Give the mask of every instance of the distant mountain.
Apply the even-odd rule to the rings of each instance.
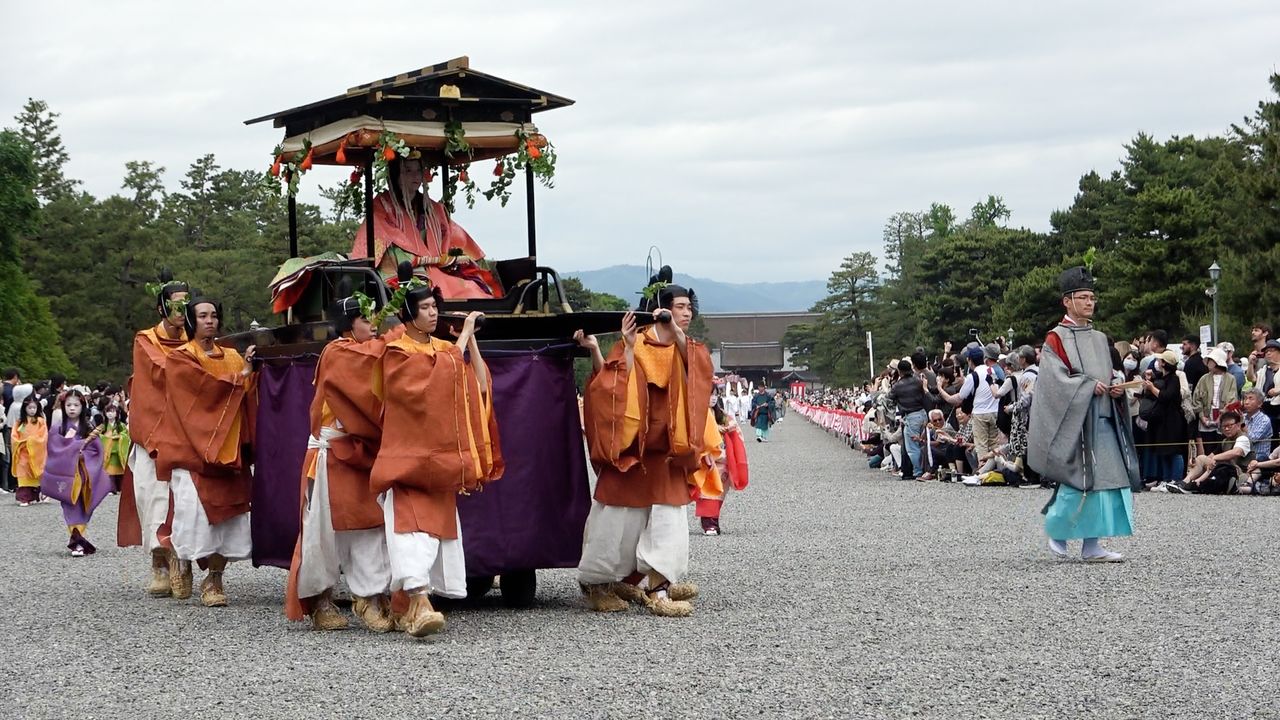
[[[814,281],[751,283],[730,283],[691,276],[676,272],[675,283],[695,289],[702,312],[762,312],[805,311],[826,295],[825,281]],[[561,275],[580,278],[585,287],[595,292],[609,293],[635,303],[648,277],[643,266],[619,265],[596,270],[565,272]]]

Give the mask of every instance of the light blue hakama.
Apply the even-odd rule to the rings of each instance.
[[[1045,520],[1045,533],[1054,540],[1068,540],[1123,536],[1131,535],[1133,531],[1133,503],[1131,490],[1127,488],[1091,492],[1086,495],[1080,491],[1067,485],[1060,485],[1053,501],[1047,510]]]

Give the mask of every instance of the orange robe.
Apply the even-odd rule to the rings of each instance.
[[[426,267],[429,280],[440,289],[445,299],[463,299],[501,297],[502,291],[495,278],[488,272],[470,264],[449,262],[450,250],[458,250],[474,261],[485,258],[484,252],[462,227],[452,220],[444,205],[423,195],[424,214],[421,230],[407,212],[399,209],[390,191],[384,191],[375,198],[373,205],[375,245],[375,263],[386,277],[395,276],[398,260],[391,249],[398,248],[413,259],[416,267]],[[363,224],[354,239],[350,258],[355,259],[368,257],[365,225]],[[493,292],[487,292],[475,282],[464,275],[472,275],[482,280]]]
[[[251,498],[251,474],[242,450],[253,439],[252,420],[253,376],[241,376],[246,361],[233,349],[214,346],[213,356],[207,354],[194,340],[170,354],[164,367],[166,408],[164,418],[152,435],[155,443],[157,475],[167,481],[173,469],[189,470],[209,523],[217,524],[249,511]]]
[[[491,385],[482,392],[477,377],[457,345],[433,338],[422,343],[406,335],[388,343],[383,358],[383,411],[381,444],[369,478],[375,493],[395,487],[394,533],[424,532],[440,539],[457,539],[456,495],[477,490],[486,483],[501,477],[504,467],[499,445],[498,430],[492,407]]]
[[[317,365],[315,384],[316,389],[310,411],[312,437],[318,437],[323,428],[338,428],[347,435],[330,440],[327,456],[328,487],[333,530],[344,531],[378,528],[384,525],[383,512],[369,483],[369,474],[381,440],[381,359],[387,340],[378,338],[360,344],[348,338],[341,338],[328,344],[322,352]],[[300,532],[292,560],[286,591],[285,613],[288,618],[295,621],[303,619],[311,610],[310,603],[297,595],[298,576],[302,559],[301,523]],[[314,477],[319,450],[314,448],[307,451],[301,481],[299,514],[303,514],[309,483]]]
[[[687,341],[688,369],[674,343],[660,343],[647,331],[637,336],[634,367],[628,373],[622,343],[616,344],[602,369],[589,380],[584,396],[584,417],[590,455],[598,476],[594,499],[605,505],[625,507],[648,507],[654,505],[687,505],[696,489],[718,497],[723,491],[719,474],[707,466],[708,454],[718,446],[718,435],[709,410],[713,373],[710,355],[705,346],[691,339]]]
[[[185,329],[178,340],[169,338],[161,322],[157,326],[140,331],[135,335],[132,355],[134,371],[128,381],[129,411],[128,418],[129,434],[132,441],[153,457],[155,448],[152,436],[165,410],[164,364],[167,355],[188,342]],[[127,467],[121,484],[117,531],[117,544],[122,547],[142,545],[142,532],[137,510],[132,474]]]
[[[38,488],[45,468],[47,453],[48,429],[43,416],[37,416],[34,422],[20,423],[11,429],[11,472],[18,482],[19,487]]]

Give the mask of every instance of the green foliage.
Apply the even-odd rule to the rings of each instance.
[[[594,310],[605,311],[625,311],[631,306],[625,299],[606,293],[598,293],[587,289],[578,277],[562,277],[560,283],[564,298],[573,310],[578,311]]]
[[[0,132],[0,360],[6,366],[18,367],[26,378],[47,377],[54,372],[66,374],[73,369],[61,345],[58,326],[55,322],[46,299],[41,296],[15,261],[20,236],[31,231],[38,219],[39,207],[34,192],[38,177],[28,144],[15,132]]]
[[[1225,137],[1174,137],[1161,141],[1140,133],[1124,147],[1120,170],[1082,175],[1070,206],[1051,214],[1048,235],[1005,226],[1012,213],[999,195],[975,202],[964,221],[945,203],[892,215],[884,227],[882,260],[866,253],[851,253],[831,275],[815,324],[791,328],[785,339],[794,363],[814,370],[830,382],[853,385],[877,370],[867,363],[866,333],[871,331],[879,358],[902,357],[919,345],[935,351],[945,338],[962,343],[970,326],[993,338],[1012,326],[1017,341],[1039,340],[1062,312],[1056,279],[1063,268],[1083,263],[1091,248],[1098,285],[1100,327],[1124,339],[1158,326],[1177,336],[1208,320],[1212,309],[1207,268],[1215,259],[1224,268],[1219,290],[1220,336],[1243,346],[1253,320],[1280,321],[1280,74],[1270,76],[1271,95]],[[32,376],[74,369],[76,378],[122,380],[128,373],[132,332],[155,322],[154,299],[144,289],[163,267],[224,302],[227,330],[244,329],[251,320],[270,321],[267,284],[288,252],[286,205],[276,189],[264,189],[261,172],[223,169],[212,154],[197,158],[182,176],[180,192],[165,194],[164,169],[147,162],[126,163],[122,194],[99,200],[76,192],[77,181],[63,177],[67,155],[48,105],[32,99],[17,119],[17,131],[0,133],[0,352]],[[298,203],[299,252],[348,251],[359,224],[359,209],[336,209],[343,187],[324,192],[336,210],[328,217],[315,205]],[[626,310],[628,300],[591,291],[575,278],[563,278],[563,298],[576,310]],[[508,182],[527,164],[547,183],[555,153],[549,146],[536,158],[524,148],[520,167],[499,166]],[[697,319],[691,335],[706,336]],[[2,265],[16,258],[21,271]],[[600,338],[607,349],[617,335]]]
[[[1001,329],[1000,334],[1005,334],[1008,328],[1013,328],[1012,341],[1019,345],[1039,343],[1061,319],[1065,311],[1058,288],[1058,277],[1064,269],[1080,263],[1065,262],[1037,265],[1024,274],[1009,281],[1000,300],[994,307],[990,324],[993,329]]]
[[[1161,143],[1141,133],[1126,148],[1121,170],[1104,180],[1092,173],[1081,179],[1080,192],[1071,209],[1054,215],[1053,223],[1062,247],[1075,255],[1083,248],[1096,247],[1099,311],[1104,327],[1126,338],[1156,326],[1172,330],[1182,325],[1182,318],[1207,315],[1210,299],[1203,293],[1208,284],[1207,267],[1231,248],[1240,246],[1240,234],[1250,232],[1240,220],[1248,215],[1238,181],[1248,173],[1247,150],[1241,143],[1223,138],[1174,137]]]
[[[1006,205],[1003,198],[990,194],[985,201],[978,202],[971,208],[971,216],[965,227],[973,229],[979,229],[996,227],[1011,217],[1011,212]]]
[[[153,221],[159,214],[167,197],[163,182],[164,167],[158,167],[147,161],[128,161],[125,166],[127,171],[121,188],[132,193],[132,202],[146,221]]]
[[[1024,275],[1046,259],[1050,243],[1045,236],[1026,230],[1013,230],[989,225],[969,226],[929,243],[921,259],[916,298],[909,304],[910,316],[915,323],[914,338],[924,347],[939,347],[948,338],[958,345],[963,343],[969,328],[978,327],[985,337],[998,326],[990,325],[995,308],[1010,281]]]
[[[47,300],[38,294],[21,269],[14,262],[0,261],[0,329],[0,355],[5,366],[17,367],[25,380],[46,378],[55,373],[72,376],[74,368],[61,346],[59,327],[54,321]]]
[[[870,252],[859,252],[848,255],[828,279],[827,288],[829,294],[811,309],[823,315],[815,324],[790,327],[783,338],[784,345],[792,354],[792,363],[809,368],[831,382],[841,384],[854,384],[869,376],[871,370],[865,348],[868,314],[875,301],[880,281],[876,270],[877,260]]]
[[[625,299],[607,293],[597,293],[587,288],[578,277],[561,277],[560,287],[563,297],[574,311],[625,311],[631,307]],[[576,358],[574,364],[575,382],[580,392],[584,388],[591,371],[591,362],[589,358]],[[620,336],[614,332],[597,338],[603,354],[607,356]],[[691,325],[690,334],[696,337],[705,337],[706,332],[704,323],[700,332]],[[695,326],[702,322],[700,316],[693,321]]]
[[[252,320],[272,321],[267,284],[288,254],[286,202],[260,183],[260,172],[222,169],[212,154],[197,158],[184,174],[179,192],[166,194],[163,183],[164,169],[148,162],[126,162],[122,194],[99,200],[85,194],[61,193],[39,208],[28,191],[25,207],[15,178],[26,177],[28,187],[39,181],[39,174],[22,165],[14,147],[28,147],[16,134],[6,133],[0,141],[0,214],[5,240],[17,236],[16,253],[32,289],[58,320],[56,327],[49,316],[34,324],[60,334],[63,342],[36,341],[30,330],[19,341],[24,347],[39,343],[64,356],[40,361],[44,367],[62,367],[77,379],[122,381],[130,373],[132,336],[139,329],[155,323],[154,294],[146,288],[166,266],[200,293],[218,297],[223,303],[227,331],[245,329]],[[327,221],[317,206],[298,203],[299,249],[302,254],[317,254],[327,250],[348,251],[359,222],[353,219]],[[43,126],[44,135],[56,137],[56,126]],[[26,310],[37,315],[40,309],[27,303]]]
[[[31,148],[37,176],[34,194],[45,203],[72,195],[80,182],[64,177],[63,169],[69,158],[57,128],[58,113],[51,112],[45,102],[29,98],[22,111],[15,119],[18,124],[18,132]]]
[[[18,237],[30,231],[36,221],[39,205],[33,192],[38,176],[29,145],[16,133],[7,130],[0,132],[0,261],[12,261],[16,256]]]

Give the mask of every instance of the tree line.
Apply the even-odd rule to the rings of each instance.
[[[1006,226],[1011,213],[1001,197],[992,195],[972,206],[968,218],[959,219],[952,207],[937,202],[925,210],[894,213],[884,225],[882,257],[869,252],[853,252],[829,275],[827,296],[811,309],[822,316],[816,323],[791,328],[785,340],[797,365],[806,366],[832,384],[850,386],[864,381],[872,374],[865,341],[871,331],[878,358],[902,357],[918,346],[936,350],[946,339],[962,345],[973,327],[987,339],[1012,331],[1015,344],[1038,342],[1061,316],[1056,277],[1067,267],[1081,264],[1090,250],[1098,285],[1100,328],[1118,339],[1129,339],[1155,327],[1179,334],[1210,323],[1212,304],[1208,268],[1215,260],[1223,268],[1218,290],[1220,338],[1245,341],[1252,322],[1280,323],[1280,178],[1280,73],[1269,77],[1272,95],[1222,137],[1174,136],[1162,141],[1141,132],[1124,145],[1120,168],[1105,176],[1091,170],[1080,178],[1071,206],[1051,213],[1048,233]]]
[[[120,192],[100,200],[83,191],[81,182],[65,174],[69,156],[57,128],[58,116],[43,101],[30,99],[14,120],[14,127],[0,132],[0,365],[19,367],[29,379],[60,373],[84,382],[121,381],[130,374],[132,334],[158,321],[146,285],[157,280],[162,267],[223,303],[227,331],[244,330],[253,321],[274,325],[267,285],[288,255],[287,202],[262,183],[263,172],[223,168],[211,153],[198,158],[185,170],[176,193],[165,190],[166,169],[147,161],[130,161],[125,165]],[[330,205],[327,213],[315,204],[297,202],[300,253],[347,252],[361,222],[343,204],[342,184],[321,188],[320,194]],[[578,279],[565,277],[562,290],[574,309],[619,310],[629,306],[625,299],[589,290]]]
[[[144,160],[127,162],[120,192],[99,200],[81,189],[81,182],[64,174],[69,155],[57,130],[57,115],[41,100],[29,100],[15,120],[16,127],[0,133],[0,316],[0,356],[31,378],[59,372],[91,384],[100,380],[122,381],[130,373],[132,336],[139,329],[158,322],[147,286],[167,266],[177,278],[222,301],[228,330],[245,329],[254,319],[272,325],[268,284],[288,254],[286,200],[263,187],[262,172],[226,169],[210,154],[199,157],[186,169],[176,192],[165,191],[165,168]],[[359,221],[324,214],[317,205],[298,202],[299,245],[302,254],[348,250]]]

